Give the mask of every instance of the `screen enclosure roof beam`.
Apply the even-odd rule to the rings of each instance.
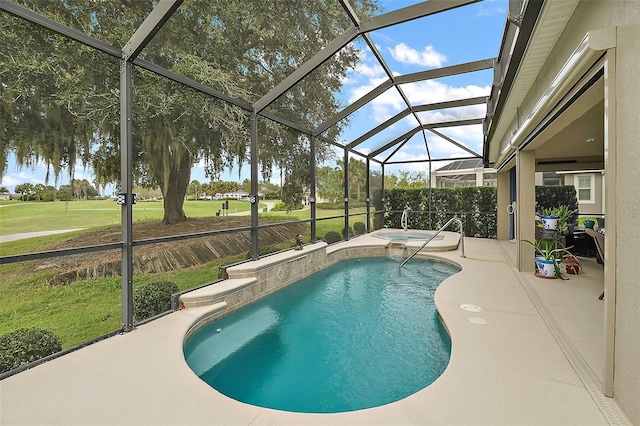
[[[430,104],[421,105],[406,109],[392,117],[356,139],[347,145],[348,148],[354,148],[368,139],[412,113],[431,111],[450,108],[481,104],[486,103],[486,97],[477,97],[473,98],[439,102]]]
[[[118,58],[122,58],[122,52],[120,48],[116,47],[92,37],[84,33],[71,28],[63,24],[41,15],[17,4],[4,0],[0,0],[0,10],[3,10],[11,14],[70,38],[87,46],[92,47],[102,52]]]
[[[392,147],[398,143],[410,138],[421,130],[429,130],[442,127],[453,127],[478,124],[482,124],[483,120],[482,118],[475,119],[459,120],[429,124],[425,124],[417,127],[397,138],[384,145],[368,154],[368,157],[372,158]]]
[[[183,0],[165,0],[157,3],[155,7],[138,28],[122,49],[123,59],[129,61],[137,57],[140,53],[178,8],[182,4]]]
[[[491,58],[455,65],[398,76],[394,76],[393,80],[387,80],[321,124],[315,130],[314,134],[321,134],[334,125],[371,101],[391,87],[398,85],[445,77],[483,70],[492,68],[496,58]]]

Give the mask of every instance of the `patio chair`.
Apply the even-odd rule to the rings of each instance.
[[[587,234],[593,238],[595,243],[596,248],[604,265],[604,252],[605,238],[604,234],[589,228],[586,228],[585,230]],[[600,295],[599,300],[603,300],[604,296],[604,292]]]

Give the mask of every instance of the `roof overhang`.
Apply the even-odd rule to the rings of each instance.
[[[561,1],[528,1],[524,6],[521,26],[515,29],[516,33],[511,43],[503,39],[502,52],[510,52],[510,54],[502,54],[497,67],[503,67],[501,81],[494,82],[496,89],[492,94],[489,104],[493,105],[494,113],[488,112],[485,127],[484,160],[486,165],[492,164],[498,166],[499,156],[501,158],[500,145],[520,111],[520,107],[533,86],[535,80],[578,3],[578,0],[565,0]],[[505,30],[505,38],[516,24],[509,21]],[[508,63],[504,63],[503,57],[507,57]],[[502,70],[496,70],[497,74]]]

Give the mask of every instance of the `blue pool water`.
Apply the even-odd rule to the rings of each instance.
[[[440,323],[433,301],[434,292],[441,281],[459,270],[451,266],[434,262],[414,259],[403,268],[402,275],[398,276],[398,261],[386,258],[364,258],[340,262],[212,323],[199,330],[185,343],[184,352],[188,364],[200,378],[222,393],[234,399],[258,406],[297,412],[329,413],[357,410],[386,404],[406,397],[429,385],[442,374],[448,363],[450,354],[450,339]]]

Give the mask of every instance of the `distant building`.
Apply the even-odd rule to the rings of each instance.
[[[249,194],[247,191],[243,190],[240,189],[232,192],[222,193],[218,193],[212,198],[213,200],[226,199],[234,199],[238,201],[240,201],[244,199],[248,199]]]
[[[575,186],[578,202],[578,212],[580,215],[597,216],[603,216],[605,211],[604,204],[604,191],[605,179],[604,170],[584,170],[582,171],[557,172],[565,176],[564,184]]]
[[[432,172],[431,177],[432,187],[437,188],[452,188],[482,186],[496,186],[497,180],[496,170],[491,168],[484,168],[483,160],[479,158],[477,159],[471,159],[455,161]]]

